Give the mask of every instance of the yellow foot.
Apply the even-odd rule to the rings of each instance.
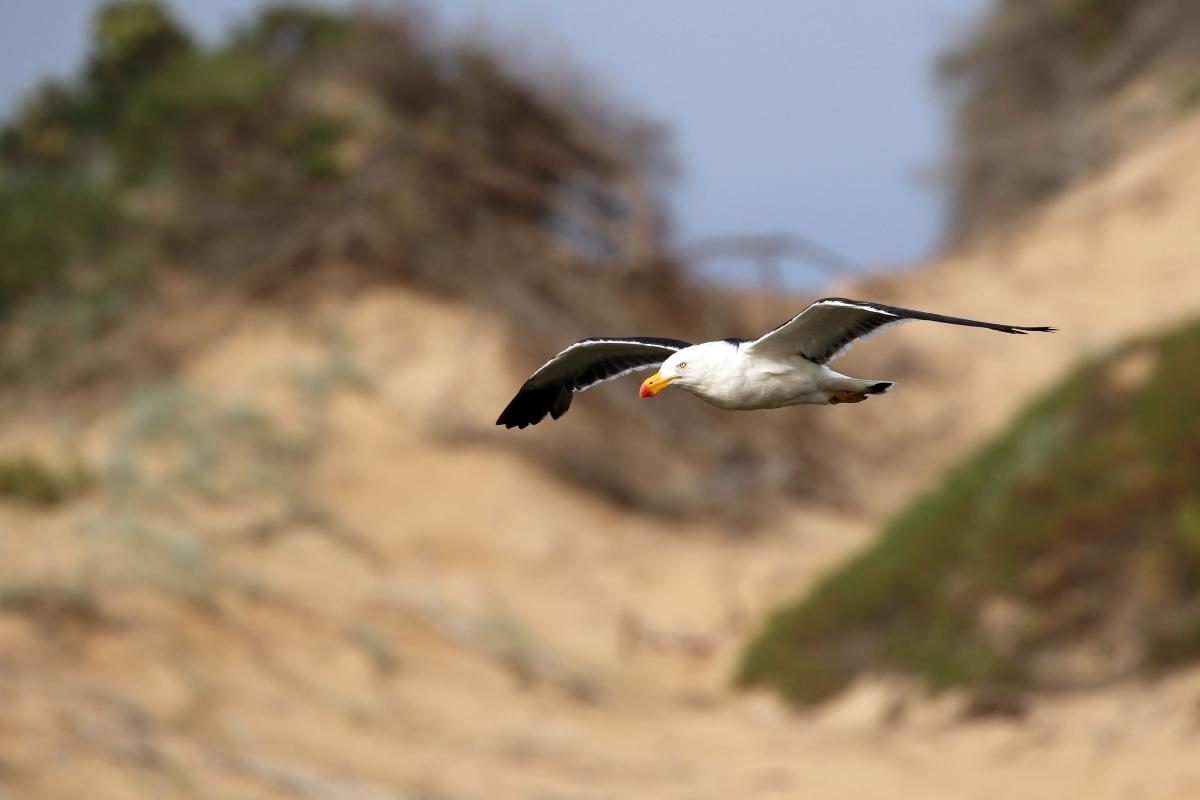
[[[847,390],[840,390],[833,392],[828,404],[856,403],[864,401],[868,396],[864,393],[859,391]]]

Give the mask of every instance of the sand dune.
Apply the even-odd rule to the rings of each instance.
[[[633,514],[553,477],[506,444],[489,425],[526,366],[507,362],[502,325],[481,312],[394,288],[327,300],[307,310],[247,308],[233,312],[172,383],[120,398],[70,436],[104,475],[93,495],[53,514],[0,507],[0,744],[0,795],[15,797],[658,798],[805,797],[1200,797],[1200,674],[1039,701],[1024,722],[965,722],[954,695],[932,698],[886,677],[863,683],[812,716],[795,716],[768,696],[734,694],[727,686],[731,662],[764,611],[868,540],[879,523],[1074,361],[1126,337],[1200,313],[1200,120],[1196,118],[1049,208],[1027,226],[932,264],[839,288],[838,293],[1009,322],[1060,325],[1058,335],[1017,338],[916,323],[874,340],[841,362],[847,373],[902,379],[884,401],[829,409],[855,468],[861,508],[789,507],[756,532]],[[3,426],[0,444],[57,450],[67,407],[46,408]]]

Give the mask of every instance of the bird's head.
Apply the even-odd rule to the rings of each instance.
[[[646,398],[655,396],[669,385],[674,384],[686,389],[698,388],[711,367],[715,354],[711,350],[711,345],[724,345],[720,342],[711,342],[682,349],[670,356],[660,367],[658,372],[648,378],[643,382],[639,391],[639,397]]]

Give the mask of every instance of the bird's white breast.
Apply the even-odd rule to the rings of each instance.
[[[773,408],[807,402],[807,398],[821,391],[820,378],[824,368],[798,356],[775,359],[749,356],[731,346],[728,357],[709,363],[702,380],[684,387],[714,406],[732,410],[749,410]]]

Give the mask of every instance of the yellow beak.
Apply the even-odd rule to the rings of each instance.
[[[659,373],[655,373],[641,384],[639,395],[642,398],[646,398],[653,397],[667,387],[668,383],[674,378],[664,378]]]

